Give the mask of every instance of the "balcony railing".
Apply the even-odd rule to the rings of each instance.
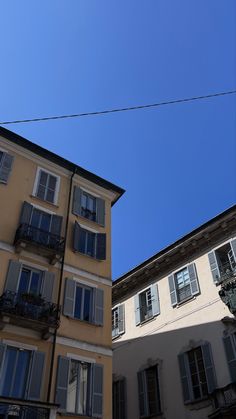
[[[60,312],[59,308],[56,304],[46,301],[39,296],[32,294],[20,294],[10,291],[5,291],[0,298],[0,314],[2,321],[7,318],[6,322],[9,323],[19,325],[23,327],[27,327],[41,331],[47,336],[49,328],[54,330],[59,327],[59,318]]]
[[[233,268],[229,262],[226,262],[219,267],[220,277],[218,282],[220,283],[226,281],[235,277],[236,277],[236,266],[234,267]]]
[[[33,247],[34,251],[44,256],[48,256],[52,258],[56,256],[54,255],[62,256],[64,251],[65,240],[60,236],[44,230],[34,227],[29,224],[21,224],[18,228],[16,232],[14,244],[23,248],[28,247],[28,248]]]
[[[37,407],[24,405],[14,404],[6,404],[0,403],[0,419],[33,419],[49,419],[50,417],[50,409],[45,408],[41,407]]]

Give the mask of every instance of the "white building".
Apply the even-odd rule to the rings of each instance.
[[[228,306],[233,310],[234,300],[234,281],[236,277],[236,205],[224,212],[150,258],[114,282],[113,289],[112,331],[113,335],[113,419],[161,418],[170,419],[236,418],[236,394],[235,390],[236,376],[236,321]],[[219,296],[219,290],[225,296]]]

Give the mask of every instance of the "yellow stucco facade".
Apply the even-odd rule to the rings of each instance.
[[[0,413],[2,408],[7,419],[9,412],[6,406],[19,402],[20,410],[23,402],[36,412],[42,405],[45,410],[45,418],[66,417],[72,414],[76,417],[100,417],[104,419],[110,419],[112,415],[111,406],[112,395],[111,306],[111,207],[122,194],[122,189],[39,147],[6,130],[1,129],[0,136],[0,279],[0,369]],[[16,372],[9,381],[6,376],[12,364],[26,377],[19,385]],[[59,303],[60,311],[55,322],[55,313]],[[13,400],[7,405],[8,396]],[[9,156],[4,168],[4,159]]]

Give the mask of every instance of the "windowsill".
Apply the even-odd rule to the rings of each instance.
[[[50,202],[46,200],[44,200],[36,196],[31,194],[30,197],[31,197],[42,203],[42,202],[47,204],[48,205],[49,205],[55,208],[59,208],[59,206],[55,203]]]
[[[121,332],[123,333],[120,333],[117,335],[113,337],[112,336],[112,341],[119,340],[117,339],[121,338],[121,336],[125,334],[125,332]]]
[[[156,319],[159,315],[159,314],[156,315],[151,317],[141,322],[140,322],[138,326],[142,327],[143,326],[147,324],[145,323],[148,323],[152,321],[155,321]]]
[[[97,259],[97,258],[81,252],[74,250],[73,249],[74,253],[87,257],[91,260],[91,259],[98,262],[102,262],[106,261],[106,259],[102,260],[103,259]]]
[[[196,299],[196,296],[192,296],[186,299],[181,302],[180,302],[174,307],[172,308],[177,308],[177,309],[190,302],[191,302]]]
[[[209,396],[205,396],[205,397],[199,400],[195,400],[188,402],[185,403],[185,405],[189,407],[190,410],[199,410],[204,408],[212,404],[211,399],[210,401]]]
[[[87,326],[96,327],[103,327],[103,325],[101,325],[94,323],[90,321],[87,321],[79,319],[75,317],[73,317],[66,315],[63,314],[63,316],[71,320],[73,320],[77,322],[79,322]]]
[[[92,224],[92,226],[98,226],[104,228],[105,228],[105,225],[103,225],[99,223],[96,221],[94,221],[88,218],[83,216],[84,215],[78,214],[73,214],[78,218],[82,218],[80,219],[85,220]]]

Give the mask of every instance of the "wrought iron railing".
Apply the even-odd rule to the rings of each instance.
[[[0,419],[7,419],[11,418],[20,419],[49,419],[50,413],[50,409],[49,409],[42,407],[29,406],[25,405],[10,404],[0,403]]]
[[[34,243],[55,251],[59,253],[63,253],[64,249],[64,245],[65,243],[64,238],[58,235],[52,233],[32,226],[33,225],[27,224],[21,224],[18,228],[16,232],[15,239],[15,244],[20,240],[24,240],[28,242]]]
[[[222,282],[226,280],[230,279],[235,276],[236,276],[236,263],[234,268],[229,262],[227,262],[223,264],[219,267],[220,279],[219,277],[219,282]]]
[[[9,291],[5,291],[0,298],[0,312],[4,313],[13,314],[17,316],[24,317],[28,319],[36,320],[45,323],[49,326],[59,327],[59,317],[60,311],[58,305],[50,302],[45,301],[44,299],[37,295],[26,293],[20,294],[15,292]]]

